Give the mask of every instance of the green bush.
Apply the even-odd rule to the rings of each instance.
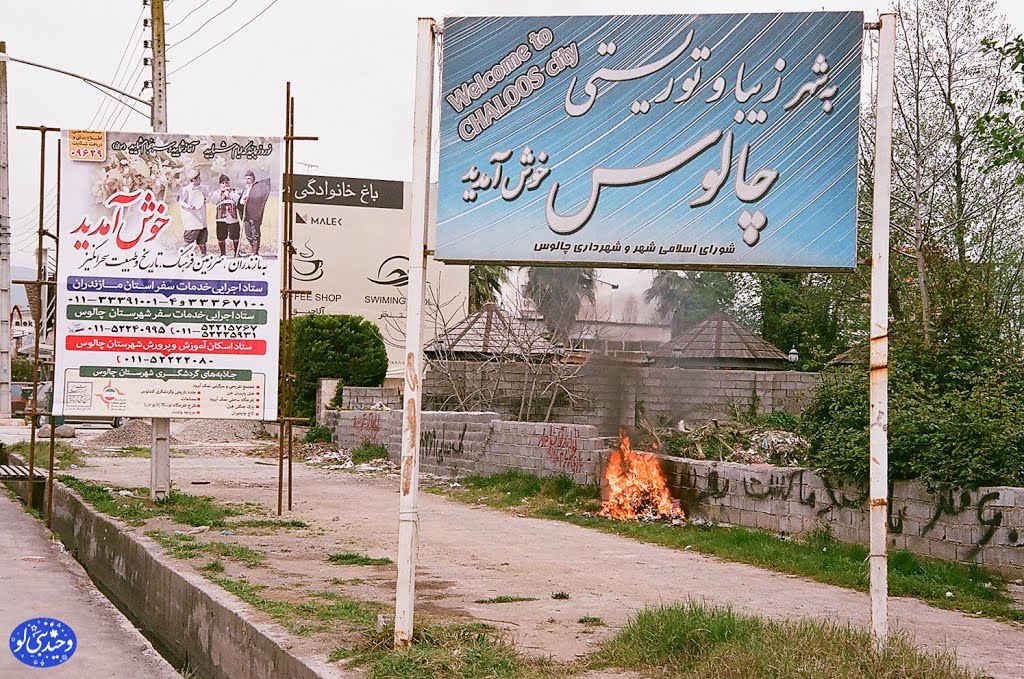
[[[29,359],[18,357],[12,357],[11,362],[11,380],[17,382],[33,382],[33,363]]]
[[[315,418],[317,385],[320,378],[339,378],[346,384],[352,386],[381,386],[387,370],[387,357],[383,339],[377,327],[359,316],[345,315],[321,315],[311,314],[297,317],[293,322],[295,369],[297,380],[295,390],[295,416]]]
[[[313,443],[324,442],[328,443],[332,442],[333,438],[331,430],[329,428],[321,426],[311,426],[304,437],[304,442],[309,443]]]
[[[1024,485],[1024,370],[1017,366],[981,367],[967,374],[959,371],[955,379],[936,379],[934,372],[922,371],[919,363],[911,374],[899,360],[890,364],[889,403],[889,470],[891,479],[917,479],[963,487],[986,485]],[[843,369],[826,375],[802,417],[801,430],[809,439],[808,464],[830,476],[860,480],[868,479],[869,407],[867,370]]]

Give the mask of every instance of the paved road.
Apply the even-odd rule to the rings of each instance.
[[[4,641],[0,646],[0,677],[7,679],[30,677],[37,679],[53,677],[148,679],[176,678],[181,676],[154,651],[151,645],[111,603],[99,592],[78,563],[64,551],[61,543],[52,541],[44,526],[25,512],[19,503],[0,485],[0,633]],[[60,666],[44,669],[26,666],[14,657],[9,648],[9,635],[20,622],[37,617],[56,618],[70,626],[77,636],[79,647],[68,661]],[[0,439],[8,443],[22,439],[28,429],[0,424]]]

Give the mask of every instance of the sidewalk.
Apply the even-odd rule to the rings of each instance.
[[[64,551],[61,543],[51,541],[45,527],[24,511],[5,489],[0,488],[0,633],[4,641],[0,648],[0,677],[7,679],[26,677],[43,678],[54,677],[148,679],[175,678],[181,676],[155,652],[151,645],[111,603],[99,592],[78,563]],[[24,665],[11,654],[8,636],[20,622],[37,617],[55,618],[69,625],[77,636],[79,647],[68,661],[59,666],[43,669]]]

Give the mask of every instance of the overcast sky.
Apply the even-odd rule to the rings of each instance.
[[[320,142],[298,142],[297,161],[316,165],[296,169],[319,174],[405,180],[410,178],[416,20],[418,16],[594,14],[628,13],[678,13],[683,5],[677,0],[589,0],[585,2],[466,0],[377,0],[370,2],[323,0],[166,0],[169,86],[169,132],[273,135],[283,133],[285,81],[291,81],[296,103],[297,134],[319,135]],[[143,40],[148,37],[141,0],[48,0],[44,1],[0,0],[0,36],[13,56],[77,72],[140,94],[143,79],[149,79],[149,67],[142,67]],[[126,110],[81,81],[22,65],[9,63],[12,241],[15,263],[31,264],[38,204],[38,134],[14,130],[18,124],[148,131],[149,119]],[[770,8],[784,11],[863,10],[870,21],[889,3],[869,0],[792,0]],[[692,0],[684,5],[688,12],[742,12],[768,9],[763,3],[746,0]],[[1017,0],[997,0],[997,6],[1017,32],[1024,31],[1024,4]],[[52,214],[53,192],[47,191],[47,214]]]

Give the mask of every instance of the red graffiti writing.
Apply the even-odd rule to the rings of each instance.
[[[379,445],[381,441],[380,433],[381,429],[380,415],[376,413],[362,413],[356,417],[354,424],[354,428],[361,433],[363,442],[372,444]]]
[[[571,473],[580,473],[583,469],[583,461],[577,451],[579,435],[578,428],[563,425],[556,427],[552,425],[538,437],[537,446],[547,451],[548,458],[560,468]]]

